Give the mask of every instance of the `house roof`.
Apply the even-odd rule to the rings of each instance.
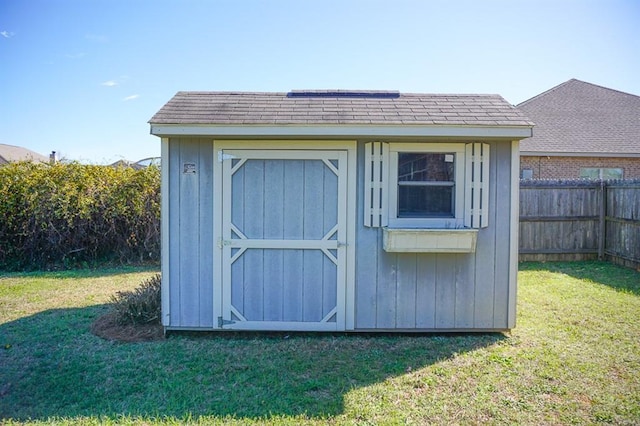
[[[640,97],[575,79],[572,79],[517,105],[521,110],[537,124],[532,138],[521,141],[521,154],[588,156],[640,156]]]
[[[48,162],[49,158],[45,156],[30,150],[22,147],[4,144],[0,144],[0,164],[6,164],[10,162],[27,161]]]
[[[521,112],[498,95],[442,94],[408,94],[391,91],[347,91],[325,90],[321,91],[298,91],[274,93],[234,92],[179,92],[151,118],[152,134],[159,134],[171,131],[165,126],[258,126],[264,127],[291,126],[331,126],[369,128],[383,126],[408,126],[501,127],[524,128],[529,132],[533,124]]]

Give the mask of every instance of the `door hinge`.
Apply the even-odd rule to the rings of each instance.
[[[220,238],[217,241],[217,245],[219,249],[221,249],[225,246],[229,246],[231,245],[231,241]]]
[[[224,325],[228,325],[235,324],[235,321],[231,320],[226,320],[222,318],[224,317],[219,316],[218,319],[218,328],[222,328]]]
[[[218,150],[218,160],[219,162],[223,162],[223,161],[237,158],[236,156],[229,154],[225,154],[224,151],[220,150],[219,152]]]

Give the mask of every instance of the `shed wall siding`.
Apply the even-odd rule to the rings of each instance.
[[[388,253],[383,250],[383,229],[364,227],[364,140],[358,143],[357,164],[357,211],[348,213],[356,215],[355,305],[354,330],[376,329],[397,330],[502,329],[509,328],[509,315],[514,307],[509,307],[509,277],[510,255],[511,173],[511,143],[491,142],[489,209],[489,226],[478,231],[476,252],[471,254]],[[215,186],[213,170],[214,154],[212,138],[170,138],[168,146],[169,184],[169,297],[170,320],[166,326],[176,328],[215,329],[218,325],[214,321],[214,293],[214,266],[213,255],[216,248],[213,238],[214,220],[213,192],[220,189]],[[184,163],[195,163],[196,174],[183,174]]]
[[[212,140],[207,138],[170,138],[169,145],[169,240],[170,327],[203,328],[213,328],[213,186],[213,149]],[[185,163],[195,163],[195,174],[183,173]]]
[[[468,254],[388,253],[382,249],[382,228],[364,227],[363,211],[364,187],[364,143],[358,146],[358,192],[356,274],[356,329],[508,329],[509,264],[510,260],[509,245],[510,233],[508,225],[495,226],[510,223],[511,163],[511,143],[492,143],[491,149],[489,209],[489,228],[479,229],[476,252]]]

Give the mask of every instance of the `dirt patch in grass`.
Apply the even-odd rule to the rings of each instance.
[[[116,316],[114,312],[108,312],[97,319],[91,326],[91,331],[93,334],[110,341],[127,342],[135,342],[160,340],[165,339],[163,327],[159,324],[155,323],[149,324],[121,325],[116,320]]]

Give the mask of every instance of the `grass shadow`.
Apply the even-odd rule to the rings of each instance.
[[[106,310],[104,304],[85,308],[49,310],[0,325],[0,418],[19,420],[44,420],[54,417],[72,419],[84,416],[116,420],[124,415],[147,418],[169,416],[181,419],[202,416],[231,417],[238,419],[261,419],[282,416],[302,416],[321,419],[343,413],[345,395],[352,390],[368,386],[432,365],[460,354],[493,345],[507,337],[500,333],[486,334],[409,335],[395,334],[331,334],[239,333],[227,334],[175,333],[162,341],[123,344],[106,341],[89,332],[91,322]]]
[[[560,273],[579,279],[592,282],[610,287],[616,290],[636,295],[640,295],[640,272],[604,261],[578,261],[574,262],[523,262],[519,264],[519,271],[546,271]]]

